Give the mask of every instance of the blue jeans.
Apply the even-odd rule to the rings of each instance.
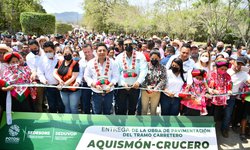
[[[59,90],[55,88],[46,88],[45,91],[45,95],[47,99],[49,107],[49,112],[51,113],[55,113],[59,112],[60,113],[64,113],[65,110],[64,105],[61,98]]]
[[[92,90],[90,89],[85,89],[81,90],[81,107],[84,114],[90,114],[91,106]],[[88,83],[83,83],[82,87],[88,87],[87,84]]]
[[[168,96],[163,93],[161,93],[160,103],[161,105],[161,115],[165,115],[169,116],[170,115],[177,116],[179,114],[180,106],[180,98],[174,97],[173,98]]]
[[[78,106],[81,92],[82,91],[78,90],[74,92],[70,91],[60,91],[61,97],[65,107],[65,113],[69,113],[76,114],[78,113]]]
[[[112,90],[110,93],[102,95],[102,94],[97,93],[93,92],[93,113],[96,114],[103,114],[110,115],[111,112],[113,99],[114,93]]]
[[[232,113],[234,108],[236,97],[237,96],[230,96],[230,98],[231,99],[227,100],[227,104],[224,109],[223,113],[223,117],[221,126],[221,130],[225,130],[229,129],[230,121],[231,121]]]

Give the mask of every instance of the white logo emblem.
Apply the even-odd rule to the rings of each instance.
[[[13,137],[13,136],[17,136],[18,135],[20,131],[20,127],[17,125],[11,125],[8,132],[9,132],[9,135]]]

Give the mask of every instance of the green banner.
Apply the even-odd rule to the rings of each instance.
[[[176,117],[172,116],[129,116],[107,115],[94,115],[72,114],[33,113],[26,113],[16,112],[12,113],[13,121],[12,125],[7,125],[5,117],[4,115],[0,125],[0,149],[28,149],[50,149],[57,150],[70,149],[68,150],[76,149],[89,150],[98,149],[179,149],[218,149],[213,119],[212,117],[190,117],[180,116]]]

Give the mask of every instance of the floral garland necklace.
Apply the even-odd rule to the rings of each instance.
[[[106,58],[106,64],[105,68],[104,77],[107,77],[108,76],[108,72],[110,67],[110,60],[107,56]],[[96,58],[94,62],[94,67],[97,75],[97,79],[100,78],[101,74],[100,75],[100,70],[98,66],[98,61]],[[107,79],[101,78],[103,79],[99,79],[96,83],[96,85],[101,85],[106,84],[104,85],[108,85],[111,83],[107,80],[109,79]]]
[[[129,68],[126,61],[126,55],[127,57],[126,52],[124,52],[123,55],[123,60],[122,58],[123,66],[123,67],[126,72],[123,74],[124,78],[132,77],[136,77],[138,75],[134,72],[127,72],[127,71]],[[132,66],[131,70],[135,70],[135,66],[136,56],[136,51],[133,51],[132,56]]]

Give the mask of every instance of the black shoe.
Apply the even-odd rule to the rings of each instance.
[[[222,130],[221,133],[224,138],[228,138],[229,137],[228,132],[227,130]]]
[[[239,136],[241,141],[243,142],[241,143],[248,143],[248,141],[245,135],[246,134],[240,134],[240,136]]]

